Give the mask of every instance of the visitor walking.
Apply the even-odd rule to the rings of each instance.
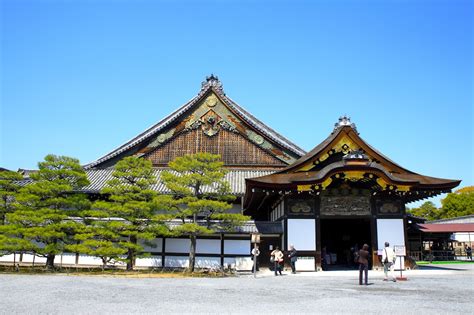
[[[389,242],[385,242],[385,247],[382,254],[382,260],[384,268],[384,272],[385,278],[384,276],[384,281],[388,281],[388,278],[389,270],[392,277],[393,277],[391,281],[396,282],[396,280],[394,272],[394,268],[396,257],[394,252],[392,248],[388,247],[390,246]]]
[[[292,274],[296,274],[296,269],[297,253],[296,249],[295,249],[293,244],[291,244],[290,247],[290,249],[288,257],[290,259],[290,263],[292,271]]]
[[[251,259],[254,261],[253,268],[252,272],[259,271],[258,257],[260,254],[259,246],[257,245],[255,245],[251,252],[252,256]]]
[[[368,275],[369,255],[369,250],[368,252],[369,247],[368,244],[364,244],[361,250],[360,249],[358,253],[359,273],[359,285],[363,285],[363,272],[365,276],[365,278],[364,284],[368,286]]]
[[[273,257],[275,277],[276,276],[279,274],[282,275],[282,267],[284,254],[283,253],[279,248],[278,245],[271,253],[271,260]]]
[[[468,260],[472,260],[472,248],[466,244],[465,245],[465,249],[466,255]]]

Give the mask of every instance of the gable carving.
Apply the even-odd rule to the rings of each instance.
[[[244,163],[248,163],[253,165],[262,163],[266,165],[288,165],[295,161],[296,159],[277,147],[263,136],[251,129],[227,108],[227,107],[215,94],[211,93],[199,103],[199,104],[190,114],[185,117],[173,128],[164,131],[158,135],[144,147],[139,150],[136,154],[143,155],[152,155],[151,152],[165,151],[168,149],[158,150],[161,147],[166,146],[168,142],[178,143],[184,134],[192,133],[194,139],[200,131],[202,136],[210,138],[216,137],[225,131],[216,141],[208,141],[203,138],[199,138],[201,143],[210,142],[215,142],[219,145],[229,146],[229,150],[232,151],[238,147],[237,152],[263,151],[266,154],[251,154],[252,158],[236,157],[233,159],[240,159]],[[247,144],[228,143],[229,133],[239,134],[237,142],[251,142]],[[156,158],[156,164],[168,163],[167,158]],[[196,149],[187,148],[184,152],[201,152]],[[272,158],[267,157],[263,158],[264,155],[272,156]],[[279,160],[279,163],[270,160]],[[222,148],[216,151],[226,150]],[[192,138],[188,140],[195,142]],[[259,158],[264,160],[259,162]],[[188,134],[183,137],[189,137]],[[214,151],[210,147],[209,150]],[[204,152],[211,152],[207,150]]]
[[[170,141],[158,147],[143,156],[154,164],[155,166],[166,165],[175,158],[181,156],[188,154],[194,154],[200,152],[204,152],[221,155],[222,160],[226,166],[263,166],[278,167],[287,166],[283,162],[257,146],[241,135],[237,133],[221,128],[220,131],[211,137],[207,135],[199,128],[184,132],[175,137]]]

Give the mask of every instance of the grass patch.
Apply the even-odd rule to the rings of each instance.
[[[469,264],[474,263],[474,261],[432,261],[431,263],[428,261],[416,261],[417,265],[430,265],[453,264]]]

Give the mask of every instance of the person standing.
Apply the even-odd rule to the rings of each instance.
[[[296,274],[296,266],[295,266],[297,259],[297,253],[296,249],[295,249],[293,244],[291,244],[290,247],[290,249],[288,257],[290,261],[292,272],[292,274]]]
[[[271,252],[271,256],[273,256],[274,264],[274,268],[275,276],[279,275],[278,274],[282,275],[282,267],[284,254],[283,253],[279,248],[278,246]]]
[[[255,245],[251,252],[252,256],[253,257],[251,257],[254,262],[253,267],[253,268],[252,272],[259,271],[258,257],[260,254],[259,246],[257,245]]]
[[[369,255],[369,250],[368,252],[369,247],[368,244],[364,244],[361,250],[360,249],[358,253],[359,273],[359,285],[363,285],[363,272],[365,276],[365,278],[364,284],[368,286],[368,275]]]
[[[388,276],[389,270],[392,277],[393,275],[392,281],[396,283],[396,279],[394,273],[394,268],[396,257],[393,249],[388,246],[390,246],[389,242],[385,242],[385,247],[382,254],[382,261],[384,268],[384,272],[385,278],[384,276],[384,281],[388,281]]]
[[[465,248],[466,256],[468,260],[472,260],[472,248],[466,244],[465,243]]]

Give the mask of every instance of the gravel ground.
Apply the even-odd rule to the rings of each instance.
[[[277,278],[268,272],[261,272],[255,280],[252,275],[242,275],[236,278],[186,278],[182,279],[102,277],[97,276],[37,275],[22,275],[0,274],[0,314],[49,314],[66,313],[81,314],[114,313],[208,313],[216,314],[243,313],[275,314],[284,313],[306,313],[389,314],[473,314],[474,306],[474,264],[429,267],[407,272],[408,282],[382,282],[383,273],[375,271],[369,272],[369,286],[358,286],[358,273],[354,271],[289,274]]]

